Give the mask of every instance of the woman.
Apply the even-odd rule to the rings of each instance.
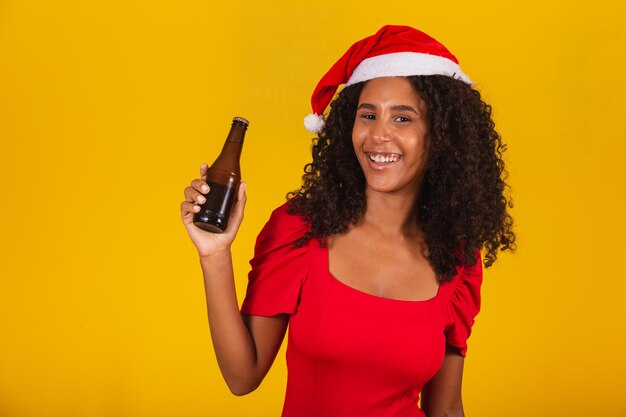
[[[466,342],[479,309],[482,274],[481,249],[486,267],[494,262],[498,251],[512,248],[514,240],[505,189],[501,142],[490,116],[490,108],[481,99],[451,53],[435,39],[410,27],[385,26],[378,33],[354,44],[320,81],[311,99],[315,115],[307,117],[305,125],[319,135],[313,146],[313,162],[306,166],[302,189],[290,194],[288,203],[276,209],[257,239],[246,297],[239,312],[235,293],[230,247],[243,217],[246,184],[241,185],[227,232],[215,236],[193,227],[192,218],[208,189],[204,180],[208,167],[201,166],[201,177],[185,189],[186,201],[181,204],[182,219],[202,261],[211,333],[220,369],[231,391],[238,396],[251,392],[260,384],[274,360],[289,325],[287,360],[289,372],[283,416],[462,416],[461,384]],[[321,116],[341,83],[346,85],[332,104],[326,123]]]

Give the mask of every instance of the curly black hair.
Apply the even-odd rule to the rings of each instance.
[[[479,92],[464,82],[445,76],[434,75],[407,77],[427,106],[430,126],[430,145],[423,186],[419,197],[418,224],[422,227],[428,248],[429,260],[441,281],[451,281],[458,267],[475,265],[477,251],[484,250],[483,264],[488,268],[496,260],[498,251],[515,250],[515,237],[512,218],[507,211],[507,207],[513,207],[502,155],[506,148],[496,130],[491,115],[491,106],[483,101]],[[359,98],[364,82],[344,88],[332,103],[325,127],[313,143],[312,150],[313,161],[305,166],[302,187],[287,194],[290,204],[287,213],[305,216],[311,230],[294,244],[301,246],[315,236],[323,245],[327,236],[346,232],[351,224],[356,224],[365,210],[365,178],[354,151],[351,137]]]

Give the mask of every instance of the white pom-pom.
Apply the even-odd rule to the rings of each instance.
[[[323,115],[313,114],[308,114],[304,119],[304,125],[307,131],[315,134],[319,134],[325,126],[325,121]]]

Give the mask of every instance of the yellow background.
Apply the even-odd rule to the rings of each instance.
[[[373,33],[385,23],[408,24],[425,30],[450,48],[494,108],[495,121],[510,150],[506,155],[513,192],[519,249],[515,255],[505,255],[486,273],[483,308],[471,337],[464,382],[464,399],[467,416],[626,416],[626,283],[623,269],[625,228],[624,179],[625,10],[622,2],[541,1],[405,2],[354,1],[272,2],[146,1],[33,1],[0,1],[0,416],[279,416],[282,405],[286,374],[283,352],[260,389],[240,399],[230,394],[219,373],[209,337],[199,263],[178,216],[183,188],[196,176],[201,161],[211,162],[221,147],[233,115],[251,119],[242,162],[249,200],[244,224],[234,248],[237,285],[241,301],[255,236],[287,191],[296,188],[309,155],[310,135],[302,128],[302,118],[310,111],[309,97],[319,78],[352,42]]]

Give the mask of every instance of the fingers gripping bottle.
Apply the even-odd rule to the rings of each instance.
[[[235,117],[232,122],[231,128],[220,154],[209,168],[206,181],[210,188],[209,193],[204,195],[206,199],[199,212],[194,215],[193,221],[196,226],[206,231],[214,233],[221,233],[226,229],[231,211],[235,201],[239,184],[241,179],[240,166],[240,158],[245,134],[249,123],[245,118]]]

